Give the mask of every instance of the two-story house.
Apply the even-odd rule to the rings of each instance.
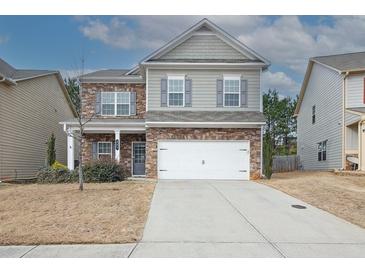
[[[16,68],[6,62],[0,58],[0,181],[28,180],[35,178],[38,170],[46,165],[46,143],[52,132],[56,139],[55,145],[56,153],[56,159],[62,163],[66,163],[67,157],[66,136],[58,123],[65,120],[74,118],[76,114],[60,73],[58,71],[46,70],[22,69]]]
[[[149,178],[170,179],[248,179],[260,176],[262,152],[262,128],[265,122],[262,110],[262,95],[260,89],[261,73],[268,68],[269,64],[267,60],[208,20],[203,19],[162,47],[140,61],[138,65],[130,70],[103,70],[81,76],[83,112],[86,117],[93,118],[86,126],[85,131],[86,140],[81,149],[83,159],[87,161],[95,159],[112,159],[120,163],[131,176],[145,176]],[[72,170],[74,161],[72,152],[73,140],[70,136],[68,140],[70,149],[68,165]],[[73,121],[64,122],[66,131],[77,130],[77,123]]]
[[[351,163],[358,162],[359,170],[365,170],[365,52],[359,52],[337,55],[315,57],[310,59],[301,89],[298,103],[295,113],[297,117],[297,131],[298,153],[304,169],[311,170],[349,169]],[[349,162],[349,157],[352,157],[352,162]]]

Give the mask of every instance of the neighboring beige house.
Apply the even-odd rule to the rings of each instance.
[[[336,55],[314,57],[310,59],[301,90],[297,107],[295,111],[297,118],[297,150],[304,169],[313,170],[350,169],[352,163],[358,163],[359,170],[365,170],[365,52],[358,52]]]
[[[112,159],[120,163],[130,176],[145,176],[149,178],[168,179],[226,179],[245,180],[259,177],[261,173],[262,155],[262,128],[265,123],[262,104],[261,84],[261,72],[267,69],[270,63],[264,58],[205,18],[156,51],[139,62],[135,68],[127,70],[103,70],[84,75],[80,78],[83,98],[83,112],[86,118],[93,118],[85,127],[85,141],[81,149],[83,160]],[[68,167],[73,170],[74,157],[72,149],[75,140],[69,136]],[[70,120],[62,123],[67,131],[71,132],[78,129],[78,121]]]
[[[46,141],[53,131],[56,138],[56,157],[59,162],[67,164],[66,147],[66,137],[58,122],[75,117],[73,108],[62,79],[61,74],[57,71],[16,69],[0,58],[0,181],[33,179],[40,168],[45,165],[46,151]]]

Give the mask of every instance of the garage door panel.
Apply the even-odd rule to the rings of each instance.
[[[249,145],[248,141],[159,141],[158,161],[159,179],[248,179],[249,157]]]

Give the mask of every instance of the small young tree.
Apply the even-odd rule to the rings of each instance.
[[[82,88],[80,84],[79,76],[84,74],[84,58],[82,58],[81,61],[82,64],[81,71],[79,72],[77,77],[68,77],[68,79],[65,79],[65,85],[67,90],[75,109],[77,117],[78,129],[74,131],[66,133],[72,137],[78,142],[80,150],[84,143],[84,131],[86,124],[92,120],[95,115],[87,116],[83,113],[82,98]],[[78,168],[79,178],[79,190],[83,190],[84,181],[82,153],[79,153],[79,164]]]
[[[264,136],[263,141],[263,159],[264,171],[263,169],[264,174],[267,179],[270,179],[272,175],[273,152],[273,141],[271,135],[269,131],[267,131]]]
[[[47,165],[51,167],[56,160],[55,140],[55,138],[54,133],[52,133],[47,142]]]

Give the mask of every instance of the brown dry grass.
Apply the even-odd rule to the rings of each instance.
[[[155,185],[151,183],[137,183],[124,182],[120,183],[86,184],[83,192],[79,192],[77,184],[41,185],[37,184],[25,185],[0,185],[0,245],[21,244],[50,244],[83,243],[122,243],[135,242],[141,238]]]
[[[327,211],[341,218],[365,228],[365,177],[349,176],[339,176],[329,172],[292,172],[290,173],[278,173],[273,176],[271,180],[263,180],[261,182],[302,200],[310,204]]]

